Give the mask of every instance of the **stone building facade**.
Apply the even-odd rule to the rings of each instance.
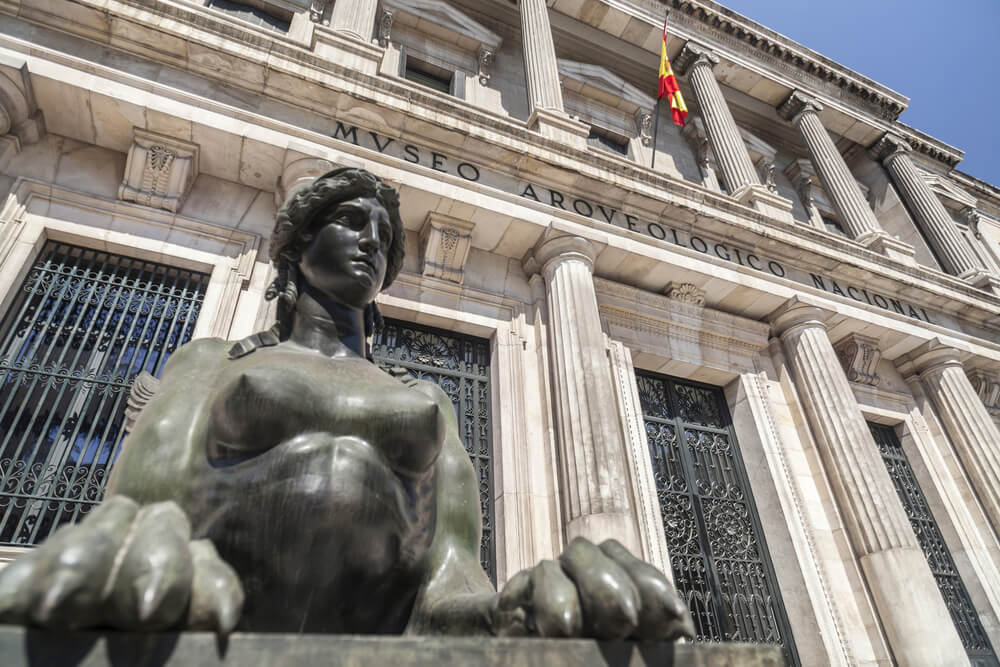
[[[407,265],[379,302],[389,324],[374,344],[377,357],[447,386],[480,478],[485,522],[483,560],[497,582],[559,551],[573,536],[616,537],[671,575],[689,600],[702,638],[782,643],[793,665],[994,665],[1000,637],[1000,190],[956,169],[964,153],[898,121],[907,98],[709,0],[525,0],[491,3],[449,0],[0,0],[0,463],[0,541],[8,558],[96,503],[126,426],[129,390],[140,369],[156,374],[177,344],[202,335],[238,339],[270,325],[268,244],[276,209],[300,182],[338,166],[361,166],[400,186],[407,237]],[[668,50],[691,112],[682,131],[662,112],[654,142],[655,80],[664,9],[671,8]]]

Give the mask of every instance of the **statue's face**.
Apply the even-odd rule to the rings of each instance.
[[[341,203],[327,212],[315,223],[313,240],[304,251],[299,266],[302,276],[315,289],[336,302],[359,309],[363,308],[375,298],[384,281],[387,264],[387,253],[392,241],[392,227],[388,213],[375,197],[359,197]]]

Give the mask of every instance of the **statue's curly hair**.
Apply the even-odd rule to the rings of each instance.
[[[399,198],[397,190],[366,170],[357,168],[340,168],[323,175],[294,193],[278,212],[274,229],[270,239],[270,257],[277,269],[277,276],[264,295],[267,300],[277,299],[277,324],[279,337],[283,340],[290,334],[295,306],[298,298],[298,265],[303,252],[311,241],[316,230],[314,223],[323,218],[325,213],[341,203],[359,197],[375,197],[387,211],[392,228],[392,240],[387,253],[387,264],[385,276],[381,289],[387,289],[403,267],[405,233],[399,213]],[[381,328],[382,318],[373,301],[365,308],[365,336]]]

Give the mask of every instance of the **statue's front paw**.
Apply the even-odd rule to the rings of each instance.
[[[106,499],[82,523],[61,527],[48,540],[0,571],[0,622],[74,629],[102,627],[142,631],[184,628],[231,632],[240,618],[244,593],[235,572],[219,558],[212,544],[206,540],[190,542],[190,523],[177,505],[170,502],[141,507],[122,495]]]
[[[499,595],[494,616],[494,629],[497,635],[534,635],[552,637],[590,637],[602,639],[618,639],[673,640],[683,636],[694,637],[694,627],[687,608],[664,575],[652,566],[634,557],[617,541],[609,540],[598,546],[581,537],[571,542],[558,561],[545,561],[514,576]]]

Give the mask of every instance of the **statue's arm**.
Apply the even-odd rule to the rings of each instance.
[[[428,561],[425,582],[418,596],[408,629],[409,633],[458,634],[491,634],[492,615],[497,595],[480,562],[480,546],[482,531],[482,517],[475,471],[459,436],[458,426],[450,399],[438,386],[420,381],[415,388],[431,395],[437,402],[446,420],[446,436],[442,451],[436,463],[436,517],[435,532]]]

